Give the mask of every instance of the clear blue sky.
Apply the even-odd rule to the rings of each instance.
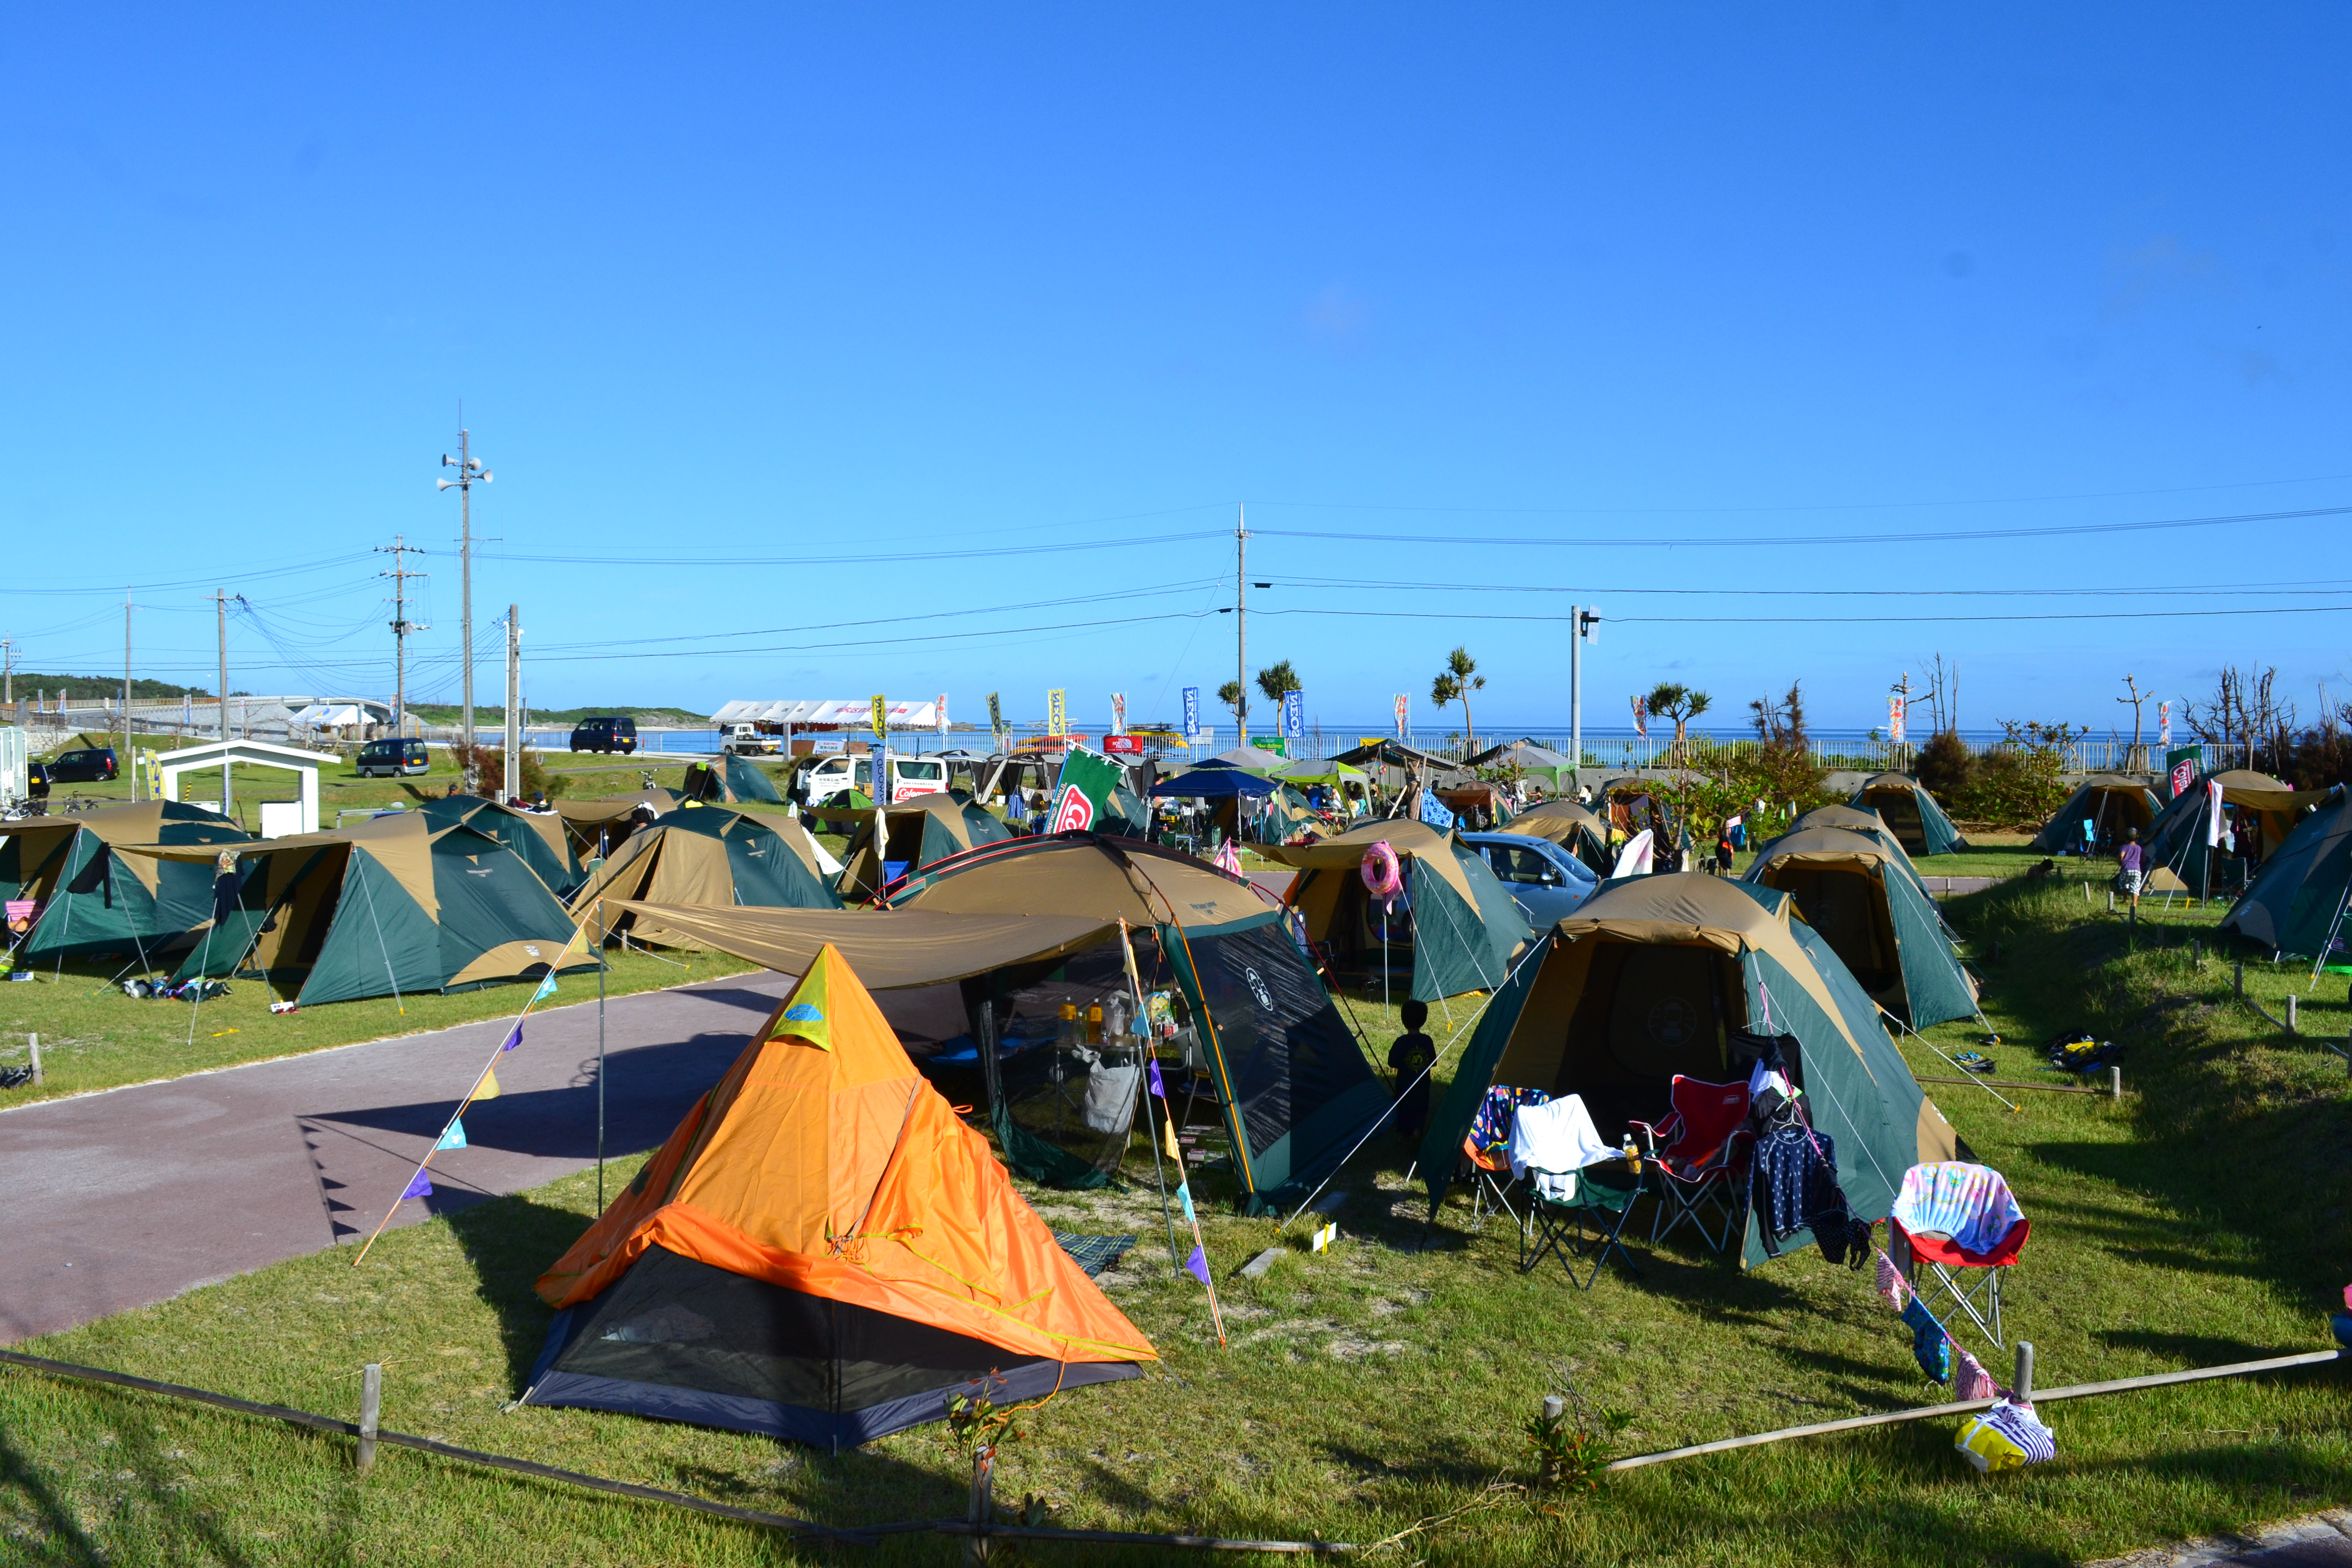
[[[1292,658],[1326,724],[1375,721],[1463,641],[1488,674],[1479,727],[1553,727],[1567,717],[1564,624],[1579,598],[1612,617],[1586,675],[1591,723],[1622,723],[1627,693],[1666,677],[1707,688],[1725,719],[1801,677],[1821,725],[1880,722],[1888,682],[1939,651],[1961,668],[1960,718],[2113,721],[2125,671],[2164,696],[2201,693],[2222,659],[2274,665],[2307,710],[2347,674],[2342,516],[2091,534],[1886,541],[2352,506],[2351,15],[2337,7],[730,7],[54,8],[19,11],[0,47],[6,212],[3,634],[33,669],[119,669],[123,589],[136,600],[139,673],[211,685],[213,584],[247,595],[231,637],[236,687],[390,692],[383,543],[453,544],[457,501],[432,488],[463,412],[498,479],[478,494],[478,632],[520,600],[533,702],[714,705],[730,697],[934,695],[977,720],[991,689],[1025,718],[1059,685],[1091,726],[1120,689],[1140,721],[1233,674],[1233,508],[1254,525],[1251,664]],[[416,688],[455,695],[457,562],[432,555]],[[941,558],[940,552],[1125,541],[1121,547]]]

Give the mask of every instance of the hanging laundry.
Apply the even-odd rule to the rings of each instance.
[[[1876,1250],[1876,1290],[1898,1312],[1902,1311],[1909,1300],[1910,1290],[1899,1269],[1884,1250]]]
[[[1937,1384],[1948,1382],[1951,1373],[1951,1343],[1943,1327],[1915,1297],[1903,1312],[1903,1321],[1914,1331],[1914,1356],[1927,1376]]]
[[[1994,1398],[2000,1393],[1999,1385],[1972,1353],[1964,1347],[1954,1346],[1952,1352],[1954,1398],[1962,1401]]]

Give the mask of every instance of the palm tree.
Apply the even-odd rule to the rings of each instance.
[[[1465,730],[1468,746],[1465,755],[1475,754],[1476,750],[1469,693],[1484,689],[1485,678],[1476,673],[1476,664],[1465,647],[1458,646],[1448,655],[1445,666],[1433,680],[1431,690],[1432,700],[1441,708],[1459,700],[1464,708]]]
[[[1686,754],[1686,722],[1706,712],[1712,703],[1709,694],[1673,682],[1661,682],[1653,689],[1645,700],[1649,713],[1671,719],[1675,725],[1673,754],[1679,759]]]
[[[1255,679],[1258,687],[1278,711],[1286,696],[1290,692],[1303,690],[1303,684],[1289,660],[1285,659],[1259,671]]]
[[[1243,688],[1237,679],[1224,681],[1219,688],[1216,694],[1218,701],[1235,713],[1237,723],[1240,720],[1243,710]],[[1246,744],[1246,736],[1243,742]]]

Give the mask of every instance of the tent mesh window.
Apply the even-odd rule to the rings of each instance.
[[[1007,993],[996,1002],[996,1060],[999,1104],[1014,1126],[1106,1176],[1116,1172],[1124,1155],[1140,1090],[1142,1054],[1130,1047],[1084,1038],[1089,1010],[1129,990],[1122,952],[1114,942],[1080,952],[1050,974]],[[1157,952],[1139,931],[1134,937],[1139,973],[1149,985],[1157,967]],[[1076,1040],[1065,1040],[1062,1009],[1066,1005],[1076,1009]]]
[[[1360,1050],[1339,1019],[1328,997],[1279,921],[1230,934],[1192,938],[1189,945],[1205,1005],[1213,1016],[1236,1110],[1255,1156],[1291,1132],[1297,1120],[1341,1099],[1365,1080],[1368,1071]]]
[[[1018,1358],[979,1340],[857,1305],[814,1297],[690,1259],[656,1247],[649,1249],[614,1284],[586,1307],[568,1345],[555,1357],[552,1371],[759,1400],[837,1415],[978,1379]]]

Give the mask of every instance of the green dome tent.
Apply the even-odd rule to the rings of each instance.
[[[2284,841],[2261,866],[2250,888],[2221,921],[2221,929],[2237,932],[2287,955],[2315,960],[2337,953],[2348,890],[2352,890],[2352,800],[2340,786],[2329,792],[2327,802],[2295,826]]]
[[[562,899],[583,881],[584,874],[572,847],[562,817],[551,812],[523,812],[478,796],[457,795],[425,801],[418,809],[437,826],[456,824],[470,826],[519,855],[554,895]]]
[[[1899,838],[1875,812],[1839,804],[1817,807],[1797,817],[1781,837],[1811,829],[1836,828],[1859,834],[1890,852],[1895,860],[1923,890],[1927,891],[1925,881]],[[1759,858],[1769,853],[1777,838],[1759,846]]]
[[[1865,993],[1892,1015],[1916,1028],[1978,1014],[1977,987],[1948,938],[1935,904],[1904,868],[1900,849],[1889,851],[1859,833],[1822,826],[1785,835],[1761,852],[1744,880],[1790,894],[1799,916],[1824,938]]]
[[[1373,822],[1314,845],[1265,847],[1264,855],[1299,868],[1285,901],[1302,914],[1307,936],[1339,972],[1361,972],[1411,957],[1411,996],[1427,1002],[1502,984],[1516,953],[1533,933],[1510,895],[1483,858],[1453,837],[1417,821],[1394,818]],[[1396,915],[1384,921],[1361,879],[1360,867],[1371,846],[1388,843],[1400,859],[1405,889]]]
[[[1930,793],[1909,775],[1897,773],[1885,773],[1867,778],[1850,804],[1853,807],[1873,809],[1897,837],[1906,851],[1914,856],[1964,852],[1970,847]]]
[[[483,834],[461,824],[434,824],[423,812],[402,812],[341,830],[226,847],[243,861],[236,906],[199,942],[178,973],[259,977],[304,1005],[375,996],[470,989],[485,984],[544,976],[571,949],[575,931],[562,906],[520,857]],[[210,868],[215,850],[142,845],[130,852]],[[575,952],[574,968],[594,968],[594,954]]]
[[[879,811],[885,826],[880,854],[876,853],[875,808],[821,808],[814,815],[827,823],[850,829],[836,890],[845,902],[866,900],[899,879],[967,849],[1011,838],[1013,834],[1000,818],[975,802],[950,793],[932,793],[905,799]]]
[[[1733,1030],[1795,1037],[1791,1077],[1808,1098],[1815,1127],[1834,1138],[1842,1187],[1855,1218],[1885,1218],[1911,1164],[1956,1158],[1955,1132],[1916,1082],[1869,1001],[1822,935],[1790,918],[1790,900],[1774,890],[1695,872],[1632,879],[1604,889],[1540,939],[1486,1006],[1420,1152],[1435,1217],[1455,1169],[1462,1145],[1487,1089],[1496,1083],[1581,1096],[1601,1138],[1613,1143],[1625,1135],[1629,1120],[1661,1121],[1668,1111],[1671,1078],[1678,1073],[1717,1083],[1746,1079],[1749,1069],[1731,1054]],[[1742,1267],[1755,1266],[1769,1257],[1752,1215],[1748,1217]],[[1809,1243],[1801,1230],[1779,1244],[1783,1252]]]
[[[609,909],[614,900],[626,900],[667,905],[839,909],[842,901],[814,870],[814,847],[796,820],[696,805],[679,810],[632,834],[569,900],[571,909],[598,944],[623,931],[653,945],[692,946],[692,941]]]
[[[2156,795],[2137,780],[2116,774],[2095,774],[2085,781],[2039,831],[2029,847],[2038,853],[2053,854],[2080,847],[2084,842],[2083,824],[2093,824],[2096,843],[2104,850],[2121,844],[2126,830],[2137,829],[2145,839],[2163,808]]]
[[[2154,891],[2179,887],[2199,894],[2210,889],[2207,839],[2210,785],[2220,785],[2223,810],[2240,837],[2237,855],[2263,861],[2284,846],[2306,811],[2328,798],[2326,790],[2297,791],[2274,777],[2252,770],[2233,769],[2202,776],[2168,803],[2143,840],[2145,867]]]
[[[214,874],[209,855],[199,864],[166,862],[122,852],[129,846],[151,844],[193,847],[252,843],[251,837],[213,810],[179,803],[142,802],[98,809],[79,815],[0,822],[0,889],[9,900],[35,900],[39,905],[37,921],[23,942],[22,957],[34,962],[113,952],[147,956],[206,923],[212,913]]]
[[[683,792],[687,798],[709,803],[783,805],[784,797],[768,773],[745,759],[730,752],[722,754],[713,763],[690,764],[684,773]]]

